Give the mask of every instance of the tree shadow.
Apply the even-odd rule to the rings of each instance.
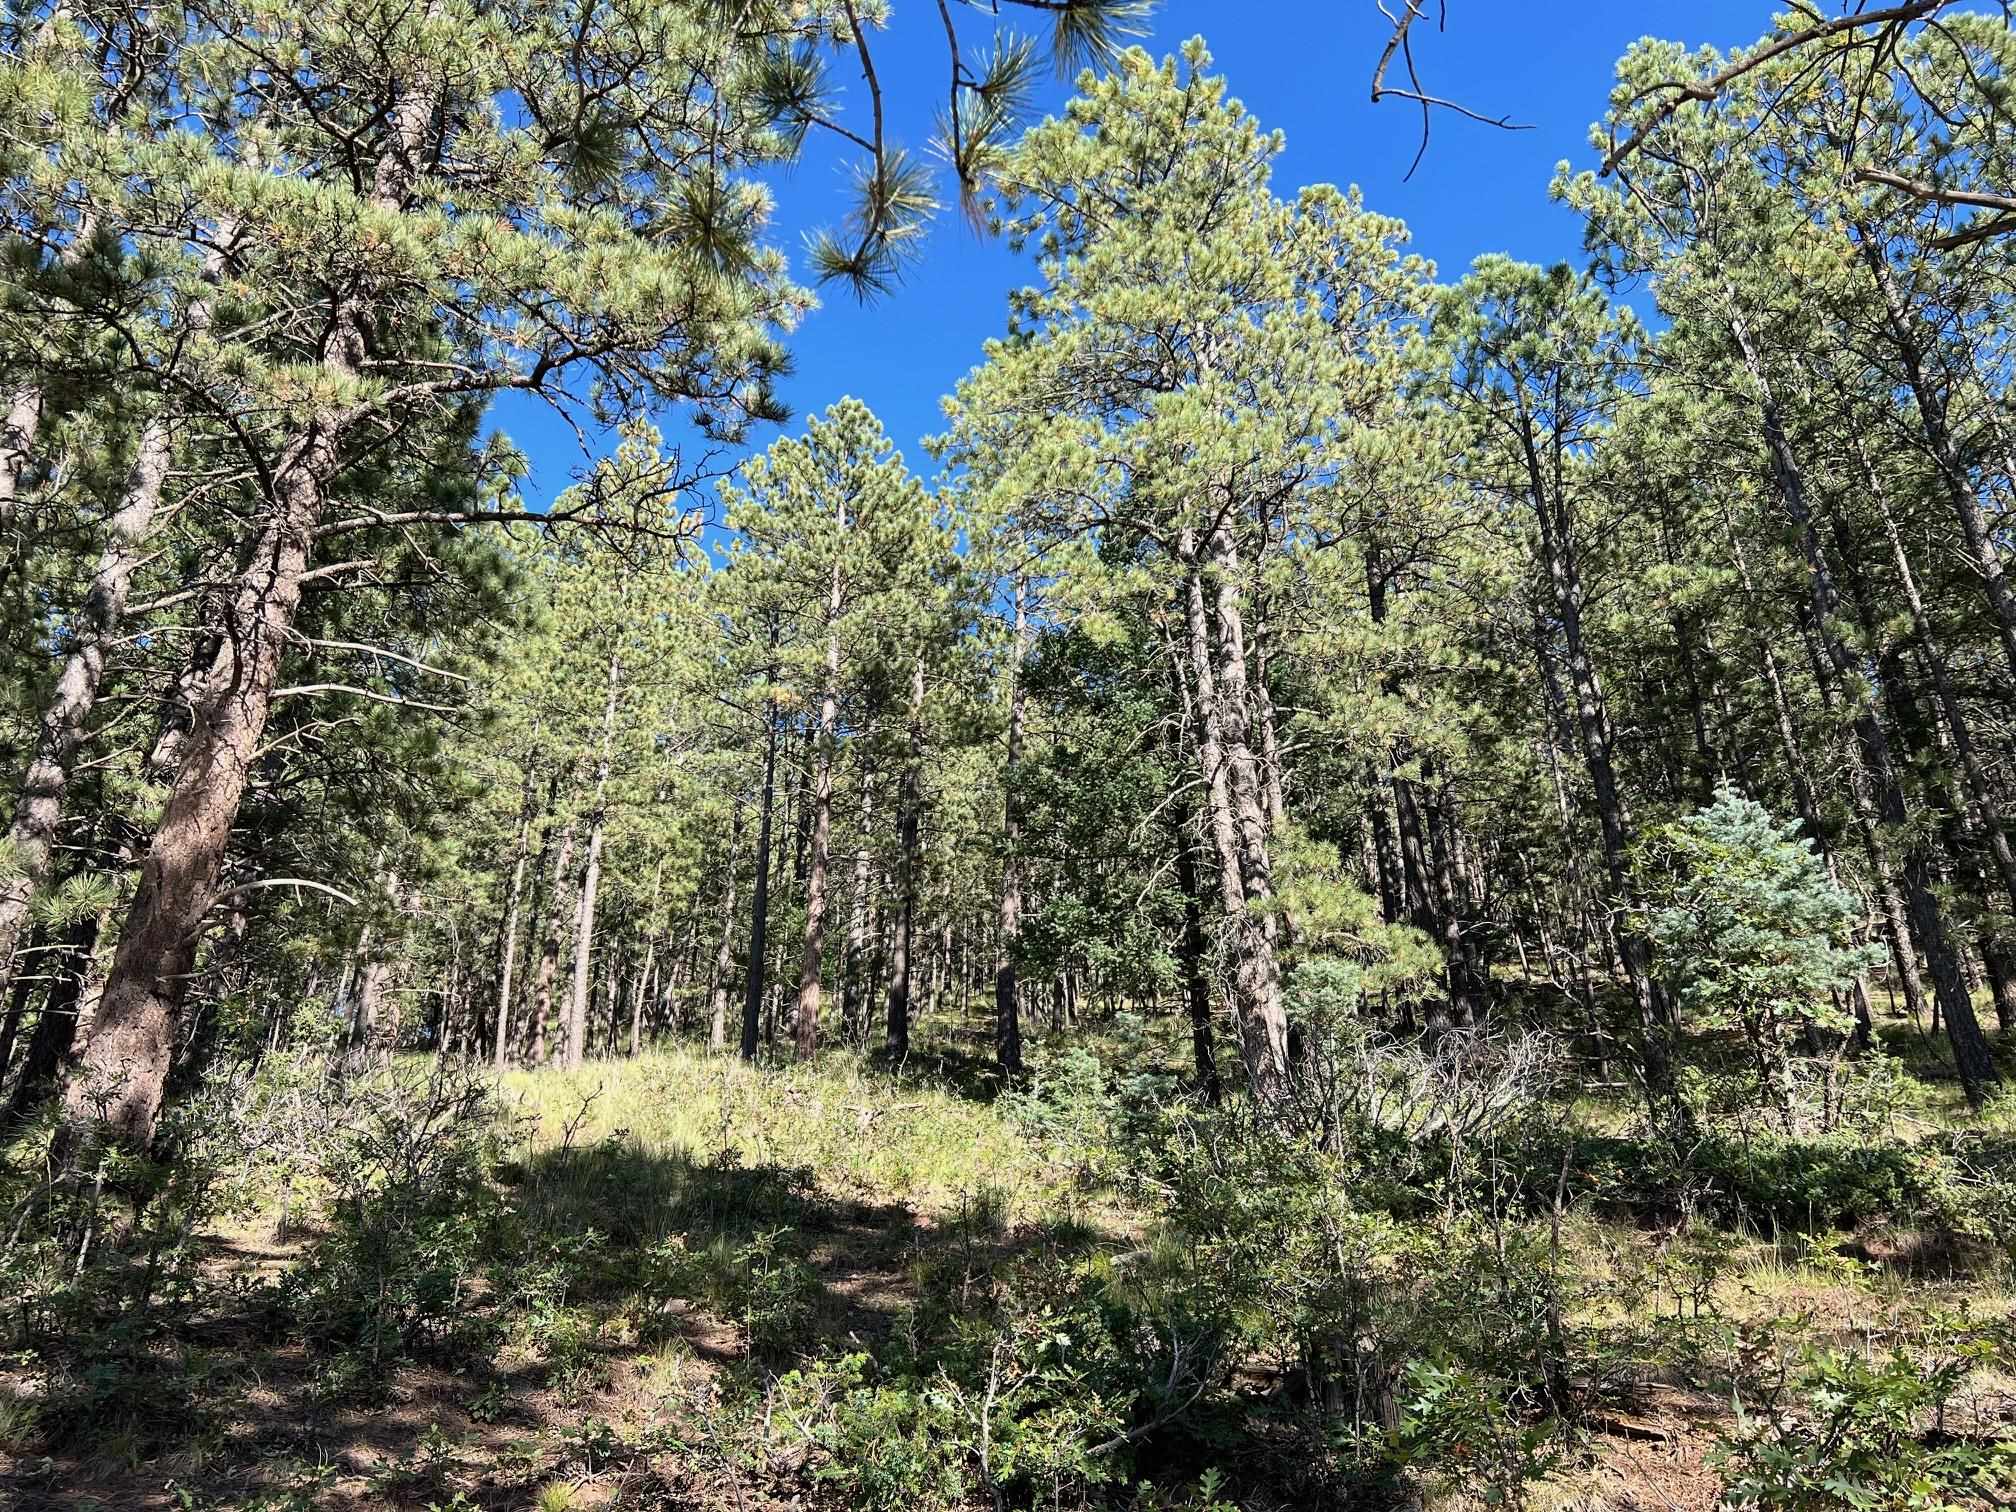
[[[213,1247],[214,1283],[150,1320],[148,1344],[128,1357],[151,1378],[123,1392],[117,1420],[77,1418],[52,1396],[35,1452],[0,1456],[0,1505],[23,1508],[174,1507],[185,1489],[206,1507],[292,1494],[314,1508],[424,1508],[431,1505],[523,1509],[543,1482],[593,1474],[595,1424],[649,1422],[673,1410],[653,1383],[668,1359],[704,1377],[743,1372],[761,1382],[838,1353],[884,1354],[925,1305],[957,1307],[992,1271],[1029,1253],[1082,1249],[1106,1237],[1068,1226],[1010,1225],[999,1198],[987,1193],[938,1218],[898,1203],[852,1199],[820,1190],[807,1168],[655,1149],[618,1135],[583,1147],[544,1149],[500,1173],[502,1216],[459,1282],[460,1316],[427,1343],[371,1349],[307,1337],[290,1313],[289,1288],[335,1238],[318,1230],[297,1250],[232,1238]]]
[[[876,1051],[870,1058],[870,1064],[895,1074],[923,1079],[955,1096],[980,1105],[991,1105],[1008,1089],[1016,1084],[1016,1078],[1003,1071],[991,1054],[946,1048],[941,1045],[928,1050],[915,1050],[900,1060],[889,1056],[886,1051]]]

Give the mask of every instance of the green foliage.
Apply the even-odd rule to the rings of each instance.
[[[1774,821],[1761,805],[1724,786],[1710,805],[1649,835],[1637,867],[1648,910],[1643,928],[1656,947],[1658,967],[1672,984],[1691,1028],[1739,1032],[1749,1047],[1759,1093],[1792,1133],[1797,1127],[1789,1061],[1794,1033],[1817,1032],[1839,1039],[1854,1026],[1838,995],[1881,960],[1876,948],[1849,944],[1850,930],[1863,911],[1857,900],[1831,880],[1811,841],[1800,836],[1797,824]]]
[[[1559,1439],[1550,1425],[1530,1423],[1508,1400],[1505,1384],[1460,1367],[1418,1359],[1408,1364],[1400,1396],[1401,1418],[1393,1436],[1395,1451],[1402,1463],[1422,1465],[1450,1484],[1478,1492],[1486,1506],[1519,1508],[1527,1505],[1528,1484],[1546,1478],[1562,1461]]]
[[[427,1350],[462,1355],[485,1339],[489,1325],[469,1307],[471,1287],[500,1215],[488,1175],[495,1157],[496,1123],[489,1090],[483,1083],[439,1074],[415,1084],[395,1071],[374,1081],[341,1089],[350,1113],[319,1166],[329,1194],[329,1228],[282,1284],[282,1301],[306,1339],[364,1362],[357,1385],[382,1389],[384,1364]]]
[[[1798,1381],[1800,1404],[1772,1418],[1740,1415],[1735,1434],[1723,1442],[1718,1454],[1727,1505],[1785,1512],[1950,1512],[1999,1498],[2016,1486],[2016,1438],[2003,1433],[1971,1438],[1945,1430],[1946,1411],[1971,1373],[1994,1358],[1994,1349],[1983,1341],[1930,1365],[1899,1349],[1881,1358],[1826,1350],[1810,1358]]]

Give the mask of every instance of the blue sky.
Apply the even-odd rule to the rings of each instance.
[[[1490,115],[1507,114],[1533,129],[1506,132],[1437,111],[1428,152],[1410,181],[1405,178],[1419,140],[1420,112],[1403,100],[1368,103],[1370,72],[1388,29],[1372,0],[1163,0],[1144,43],[1159,55],[1202,33],[1233,93],[1288,142],[1274,181],[1284,195],[1308,183],[1359,184],[1370,207],[1408,222],[1416,247],[1453,280],[1481,253],[1500,251],[1534,262],[1581,258],[1578,221],[1547,198],[1547,185],[1559,160],[1593,167],[1586,131],[1603,110],[1617,57],[1647,33],[1730,49],[1767,31],[1773,6],[1755,0],[1448,0],[1448,32],[1418,24],[1416,53],[1427,89]],[[934,224],[924,256],[895,291],[863,307],[844,289],[830,287],[792,342],[797,367],[782,393],[798,418],[851,393],[878,413],[914,468],[930,470],[918,439],[940,428],[939,399],[979,359],[983,341],[1004,327],[1006,291],[1031,280],[1031,263],[966,226],[954,211]],[[944,35],[932,0],[893,0],[891,25],[874,47],[892,139],[923,152],[947,82]],[[802,162],[778,177],[775,240],[802,269],[804,235],[844,213],[849,152],[815,136]],[[573,432],[521,399],[493,416],[531,458],[528,501],[543,507],[586,461]],[[831,75],[852,125],[863,126],[868,98],[849,59],[837,58]],[[982,9],[954,6],[968,47],[984,45],[993,22]],[[1047,79],[1041,109],[1053,110],[1070,94],[1067,83]]]

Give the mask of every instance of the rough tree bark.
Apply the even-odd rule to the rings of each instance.
[[[1225,722],[1231,702],[1220,687],[1220,679],[1236,659],[1239,688],[1244,688],[1243,648],[1228,637],[1215,656],[1206,604],[1204,564],[1200,561],[1194,533],[1186,530],[1178,540],[1177,557],[1184,567],[1183,602],[1187,678],[1197,757],[1204,781],[1206,830],[1216,854],[1221,908],[1226,916],[1234,1001],[1243,1059],[1252,1093],[1263,1105],[1279,1102],[1288,1091],[1289,1073],[1286,1025],[1272,931],[1264,911],[1271,895],[1254,764],[1249,749],[1240,762],[1232,758]],[[1221,626],[1228,606],[1237,620],[1236,559],[1229,580],[1219,583],[1221,601],[1228,589],[1233,598],[1220,606]],[[1263,866],[1257,876],[1246,875],[1256,837]],[[1243,794],[1234,792],[1235,772],[1245,783]],[[1213,561],[1214,571],[1224,574],[1227,562]],[[1213,555],[1230,552],[1229,537]]]
[[[64,809],[72,764],[86,739],[111,649],[118,640],[133,579],[146,557],[146,543],[153,532],[172,455],[172,415],[160,410],[144,426],[117,505],[106,526],[106,538],[81,604],[52,694],[42,713],[27,770],[18,795],[7,837],[16,862],[12,874],[0,883],[0,989],[4,986],[34,892],[45,883]],[[206,297],[193,301],[185,317],[190,333],[199,335],[211,325],[211,301]],[[221,275],[224,254],[212,252],[204,276],[213,285]],[[218,245],[227,247],[237,235],[229,225],[219,228]],[[0,475],[0,488],[12,486]]]
[[[333,402],[316,407],[283,447],[264,485],[262,509],[227,599],[220,642],[193,700],[193,720],[174,785],[139,874],[90,1037],[65,1089],[67,1143],[102,1118],[116,1139],[135,1149],[150,1144],[167,1082],[182,999],[240,805],[274,701],[281,661],[303,591],[303,579],[331,485],[342,465],[353,412]],[[434,90],[407,85],[391,104],[391,143],[372,169],[371,204],[397,210],[417,177],[420,144],[433,116]],[[374,311],[365,286],[358,283],[336,297],[321,341],[319,366],[335,393],[348,393],[363,377]]]

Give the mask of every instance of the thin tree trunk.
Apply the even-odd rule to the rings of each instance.
[[[514,860],[500,950],[499,985],[495,1025],[495,1065],[500,1072],[506,1068],[509,1058],[509,1020],[516,962],[519,918],[529,851],[530,832],[534,814],[534,777],[528,768],[525,778],[520,820],[514,851]]]
[[[739,798],[735,804],[731,826],[731,841],[719,913],[719,926],[710,991],[709,1050],[717,1052],[725,1050],[729,997],[728,980],[732,971],[737,873],[743,829],[743,812]]]
[[[548,1037],[553,1025],[554,990],[563,944],[566,910],[563,905],[576,832],[576,820],[570,817],[562,831],[557,851],[550,892],[545,932],[542,941],[540,963],[535,984],[532,1023],[533,1043],[532,1064],[543,1067],[548,1057]]]
[[[31,971],[21,969],[14,971],[4,1025],[0,1027],[0,1086],[4,1084],[11,1066],[21,1024],[35,981]],[[19,955],[41,957],[49,947],[47,925],[37,924],[30,934],[28,945]]]
[[[778,735],[775,711],[766,711],[765,759],[757,847],[754,864],[752,920],[739,1051],[742,1060],[753,1063],[757,1053],[768,963],[768,903]]]
[[[1631,826],[1614,771],[1612,733],[1601,681],[1585,639],[1582,622],[1584,592],[1579,573],[1573,516],[1567,499],[1551,493],[1539,452],[1532,419],[1521,403],[1520,430],[1531,500],[1538,523],[1543,565],[1549,579],[1566,651],[1570,685],[1575,692],[1575,716],[1601,828],[1605,869],[1614,907],[1629,907],[1632,897],[1627,861]],[[1663,1101],[1671,1086],[1671,1059],[1666,1040],[1665,1013],[1654,986],[1645,942],[1635,933],[1613,930],[1631,989],[1643,1041],[1642,1054],[1649,1092]]]
[[[1884,303],[1888,326],[1915,402],[1915,413],[1958,523],[1971,568],[1982,584],[2012,676],[2016,678],[2016,590],[2009,583],[1990,521],[1982,509],[1948,418],[1947,393],[1928,375],[1926,349],[1913,328],[1912,316],[1879,244],[1866,227],[1856,226],[1858,245]]]
[[[1183,918],[1177,949],[1191,1031],[1193,1062],[1199,1086],[1208,1104],[1216,1107],[1222,1099],[1223,1083],[1217,1066],[1209,984],[1206,970],[1207,953],[1203,922],[1203,897],[1190,821],[1172,815],[1168,825],[1175,850],[1177,879],[1183,899]]]
[[[1811,627],[1820,640],[1826,666],[1845,689],[1855,673],[1855,660],[1830,623],[1841,599],[1807,503],[1803,475],[1793,455],[1769,378],[1741,320],[1731,319],[1731,331],[1759,392],[1762,429],[1778,499],[1799,538],[1809,569]],[[1965,990],[1932,881],[1922,842],[1906,837],[1902,875],[1912,934],[1926,957],[1962,1084],[1972,1106],[2000,1079]],[[1885,730],[1867,700],[1857,700],[1850,712],[1859,760],[1851,766],[1850,788],[1858,821],[1871,854],[1883,851],[1880,825],[1902,834],[1908,814]]]
[[[865,1043],[867,1003],[872,994],[872,984],[863,985],[862,976],[869,940],[870,836],[874,810],[874,770],[865,761],[861,784],[860,834],[853,859],[849,925],[843,969],[842,1032],[854,1043]],[[863,743],[872,738],[872,725]]]
[[[1008,724],[1002,782],[1004,796],[1001,877],[997,919],[999,957],[994,985],[996,1063],[1005,1074],[1019,1075],[1024,1068],[1018,955],[1021,939],[1022,890],[1021,823],[1018,785],[1025,733],[1026,697],[1022,668],[1027,646],[1027,581],[1018,574],[1013,589],[1014,619],[1008,666]]]
[[[6,1123],[17,1123],[40,1107],[57,1087],[60,1072],[78,1040],[86,981],[91,975],[100,918],[93,916],[73,924],[61,953],[52,957],[49,988],[8,1106]]]
[[[593,807],[590,816],[589,839],[577,917],[565,1066],[569,1070],[580,1068],[585,1054],[591,969],[602,853],[606,827],[606,802],[621,675],[620,655],[612,653],[608,664],[606,700],[601,732]]]
[[[915,918],[920,872],[919,840],[924,752],[923,717],[926,679],[922,652],[913,655],[908,757],[901,780],[899,827],[899,870],[900,916],[896,928],[886,1012],[885,1049],[889,1057],[900,1064],[909,1053]]]
[[[841,655],[839,619],[843,608],[845,585],[842,561],[837,553],[832,568],[826,616],[825,674],[812,779],[810,851],[806,874],[806,921],[800,964],[795,1032],[795,1057],[809,1061],[817,1051],[830,861],[832,803],[838,739],[838,710]],[[843,507],[837,524],[843,535],[848,525]]]

